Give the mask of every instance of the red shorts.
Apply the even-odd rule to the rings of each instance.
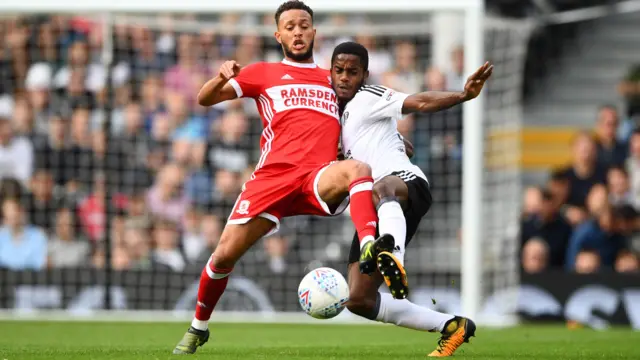
[[[254,174],[253,179],[244,184],[243,189],[236,202],[227,223],[232,224],[244,224],[256,217],[261,217],[271,220],[276,225],[269,235],[278,231],[280,224],[280,219],[291,216],[302,215],[333,216],[341,214],[349,204],[349,196],[332,212],[328,205],[320,197],[318,190],[318,184],[321,175],[332,163],[319,166],[309,167],[298,167],[293,170],[276,172],[259,169]]]

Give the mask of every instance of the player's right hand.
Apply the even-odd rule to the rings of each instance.
[[[240,73],[241,67],[236,61],[232,60],[223,63],[219,71],[219,76],[225,80],[227,80],[231,79],[235,77]]]

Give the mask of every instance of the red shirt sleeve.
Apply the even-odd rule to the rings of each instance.
[[[260,62],[259,63],[255,63],[242,68],[238,76],[228,81],[235,90],[238,97],[257,98],[264,87],[265,67],[266,63]]]

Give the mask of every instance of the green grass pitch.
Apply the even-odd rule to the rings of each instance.
[[[424,359],[437,343],[437,334],[423,333],[386,326],[295,325],[277,324],[211,324],[212,338],[196,355],[187,357],[193,359],[275,359],[279,360],[300,359],[337,360]],[[139,323],[118,323],[0,322],[0,360],[35,359],[59,360],[92,359],[174,359],[184,357],[170,355],[171,351],[189,324]],[[571,330],[561,327],[525,326],[502,330],[480,328],[470,344],[465,344],[456,354],[455,359],[555,359],[560,360],[583,359],[640,359],[640,334],[627,329],[618,329],[599,332],[585,329]]]

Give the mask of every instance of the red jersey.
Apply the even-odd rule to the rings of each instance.
[[[229,81],[239,97],[253,98],[256,102],[263,124],[263,130],[261,140],[261,156],[256,169],[280,171],[299,166],[326,164],[336,159],[340,132],[339,114],[336,95],[332,88],[330,71],[319,68],[316,64],[296,63],[284,59],[281,63],[271,63],[261,62],[250,65],[242,69],[237,77]]]

